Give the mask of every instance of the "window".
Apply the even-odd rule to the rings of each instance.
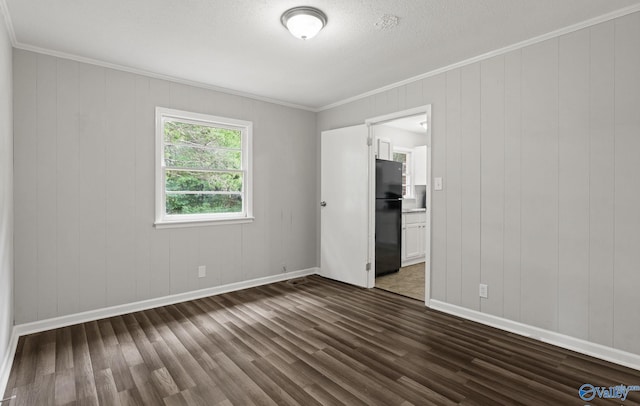
[[[402,162],[402,192],[403,198],[413,198],[413,189],[412,184],[413,180],[412,165],[413,165],[412,158],[412,154],[411,150],[407,149],[398,148],[394,148],[393,155],[393,161]]]
[[[186,224],[190,223],[213,224],[219,222],[243,222],[252,220],[251,191],[251,150],[252,122],[243,121],[157,107],[156,115],[156,226]]]

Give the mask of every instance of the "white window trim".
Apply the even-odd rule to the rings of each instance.
[[[154,224],[156,228],[169,228],[249,223],[254,220],[253,214],[252,151],[253,122],[241,120],[160,107],[156,107],[156,135],[155,178],[156,182],[155,199],[156,220]],[[242,147],[242,167],[244,172],[243,183],[243,213],[231,213],[174,215],[166,215],[166,204],[164,170],[164,137],[162,121],[164,117],[176,118],[187,122],[224,125],[243,128]]]

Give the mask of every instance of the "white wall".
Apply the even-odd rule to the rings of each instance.
[[[640,45],[640,13],[636,13],[396,88],[318,114],[318,131],[362,123],[365,119],[431,103],[433,110],[432,137],[433,176],[444,178],[444,191],[433,192],[432,298],[630,352],[640,355],[640,294],[640,208]],[[489,299],[479,300],[478,283],[489,284]]]
[[[426,134],[421,134],[383,125],[377,125],[373,127],[375,137],[386,138],[391,140],[394,147],[412,148],[426,144]]]
[[[316,187],[315,114],[300,110],[25,51],[14,50],[15,136],[15,323],[22,323],[282,273],[316,266]],[[253,121],[254,127],[254,223],[248,224],[158,230],[154,229],[154,116],[156,105]],[[199,279],[196,273],[199,265],[207,265],[207,277]]]
[[[5,363],[9,354],[10,337],[12,332],[14,313],[13,308],[13,278],[14,274],[13,253],[13,159],[12,96],[12,54],[10,41],[7,32],[3,15],[0,10],[0,388],[4,387],[2,380]]]

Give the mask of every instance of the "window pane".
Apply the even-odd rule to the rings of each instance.
[[[232,130],[180,122],[167,120],[164,124],[164,129],[165,143],[177,145],[198,146],[213,148],[225,148],[240,149],[242,145],[242,134],[240,130]]]
[[[242,212],[242,197],[238,194],[226,194],[222,195],[216,194],[172,194],[168,192],[166,198],[166,213],[170,215],[185,214],[214,213],[235,213]]]
[[[165,163],[167,166],[187,168],[212,169],[224,169],[237,170],[241,169],[241,151],[231,150],[214,150],[188,146],[184,145],[165,145]]]
[[[203,191],[242,192],[243,176],[241,172],[208,172],[188,171],[166,170],[166,188],[167,192],[172,191]]]
[[[399,162],[406,163],[407,154],[403,153],[394,152],[393,155],[393,160]]]

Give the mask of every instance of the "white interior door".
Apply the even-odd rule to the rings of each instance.
[[[369,199],[369,149],[367,145],[368,129],[366,125],[356,126],[321,132],[321,275],[333,279],[358,286],[367,287],[368,276],[365,265],[369,262],[368,253]]]

